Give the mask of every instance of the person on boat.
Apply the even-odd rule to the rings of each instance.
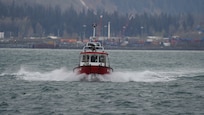
[[[83,62],[88,62],[89,60],[89,55],[83,55],[82,63]]]
[[[92,55],[91,58],[91,62],[97,62],[97,55]]]

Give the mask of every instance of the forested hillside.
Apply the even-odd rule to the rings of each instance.
[[[92,31],[92,24],[97,22],[100,35],[106,35],[107,24],[110,20],[111,24],[111,30],[113,36],[140,36],[141,34],[156,35],[160,35],[167,36],[175,34],[180,34],[192,31],[196,28],[197,24],[202,26],[203,22],[203,7],[199,7],[203,5],[203,0],[170,0],[176,2],[174,3],[169,0],[128,0],[125,3],[124,0],[98,0],[96,3],[92,0],[58,0],[58,2],[51,0],[38,0],[34,1],[22,0],[0,0],[0,31],[5,33],[6,37],[13,36],[21,38],[27,36],[42,36],[53,35],[67,37],[72,37],[81,36],[82,33],[85,32],[87,37],[91,35]],[[198,6],[194,6],[195,3]],[[84,6],[85,8],[81,7]]]
[[[162,13],[160,12],[173,14],[182,13],[187,13],[185,12],[197,14],[203,13],[204,9],[204,1],[202,0],[0,0],[1,1],[8,4],[13,2],[13,1],[17,2],[15,3],[21,5],[29,4],[33,5],[34,4],[39,4],[45,6],[45,7],[50,6],[59,6],[62,10],[66,10],[68,8],[72,7],[77,11],[82,11],[83,9],[96,10],[100,10],[112,13],[115,11],[125,14],[126,13],[145,13],[143,12],[152,13]]]

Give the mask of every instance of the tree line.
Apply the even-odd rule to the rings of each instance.
[[[26,37],[40,37],[44,36],[53,35],[63,37],[79,37],[84,35],[88,37],[92,35],[92,24],[95,23],[98,25],[97,28],[98,35],[103,36],[107,36],[107,23],[111,21],[111,32],[112,36],[131,36],[154,35],[158,35],[167,36],[172,35],[176,33],[181,33],[185,32],[192,31],[196,23],[196,17],[193,15],[188,13],[176,14],[172,14],[162,13],[153,15],[148,13],[136,14],[131,14],[121,15],[118,11],[111,14],[100,10],[96,11],[90,10],[83,10],[82,12],[78,12],[72,7],[71,7],[64,11],[58,6],[53,7],[49,6],[46,7],[38,4],[32,5],[25,4],[21,6],[15,4],[15,1],[11,4],[5,4],[0,1],[0,31],[5,33],[7,37],[17,37],[21,38]]]

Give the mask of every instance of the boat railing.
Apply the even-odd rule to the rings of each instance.
[[[95,51],[100,50],[104,51],[104,47],[102,46],[100,42],[89,42],[87,43],[86,43],[85,47],[84,45],[83,51],[87,52],[85,51],[88,50]]]

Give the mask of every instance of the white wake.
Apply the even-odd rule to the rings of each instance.
[[[99,80],[103,82],[166,82],[174,80],[178,79],[176,78],[182,76],[180,72],[163,72],[145,71],[116,71],[111,74],[102,76],[103,75],[98,75]],[[21,67],[17,72],[13,73],[6,73],[15,76],[18,80],[37,81],[65,81],[69,82],[80,81],[84,77],[88,77],[90,76],[82,75],[78,75],[75,73],[74,73],[66,68],[65,67],[57,69],[50,71],[43,72],[35,71],[34,70],[23,67]]]

